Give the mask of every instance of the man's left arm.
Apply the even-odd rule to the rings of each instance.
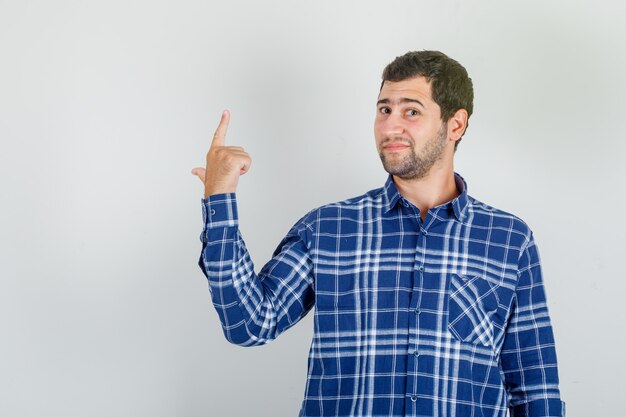
[[[500,357],[505,383],[510,400],[510,417],[565,417],[565,405],[560,398],[556,351],[552,328],[548,312],[539,255],[531,232],[527,243],[521,253],[518,265],[518,281],[512,307],[512,311],[507,328],[503,346]]]

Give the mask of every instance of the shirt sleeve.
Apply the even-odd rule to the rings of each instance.
[[[271,260],[256,275],[253,263],[239,231],[236,199],[234,193],[209,196],[202,200],[204,229],[201,235],[202,247],[199,265],[208,280],[212,301],[218,313],[225,337],[232,343],[244,346],[262,345],[274,339],[305,316],[314,304],[313,270],[308,248],[309,229],[303,218],[295,224],[276,249]]]
[[[531,232],[528,243],[522,252],[519,261],[518,282],[509,321],[501,354],[501,364],[510,401],[510,417],[565,417],[565,404],[560,398],[556,352],[552,328],[548,312],[539,255]]]

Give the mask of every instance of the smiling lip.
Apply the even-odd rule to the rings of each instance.
[[[395,143],[391,144],[384,146],[384,149],[390,151],[397,151],[409,148],[409,145],[404,144],[400,143]]]

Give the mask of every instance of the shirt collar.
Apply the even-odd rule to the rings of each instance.
[[[445,208],[451,210],[459,221],[463,221],[467,214],[468,199],[467,190],[467,184],[462,176],[455,172],[454,175],[456,187],[459,192],[459,196],[437,207],[440,209]],[[393,178],[390,174],[383,188],[383,197],[385,206],[387,207],[386,212],[392,210],[398,203],[403,201],[403,198],[393,181]]]

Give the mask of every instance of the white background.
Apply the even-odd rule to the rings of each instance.
[[[561,386],[569,416],[623,416],[624,336],[624,210],[626,82],[625,5],[616,1],[279,1],[0,1],[0,416],[296,416],[303,396],[307,355],[312,331],[311,315],[268,346],[248,349],[229,345],[224,339],[197,261],[200,247],[202,185],[189,171],[202,163],[222,108],[233,111],[227,143],[243,145],[253,157],[252,169],[239,183],[241,229],[259,269],[291,225],[311,208],[380,187],[387,178],[374,149],[373,118],[381,71],[394,57],[410,50],[438,48],[466,66],[475,85],[475,112],[456,156],[456,170],[467,179],[471,196],[522,217],[534,231],[541,253],[560,366]]]

